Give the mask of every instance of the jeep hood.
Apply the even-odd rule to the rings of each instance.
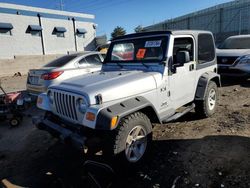
[[[249,55],[250,53],[250,49],[216,49],[216,52],[217,56],[233,57],[237,57],[245,55]]]
[[[96,95],[101,94],[103,102],[107,102],[125,98],[138,95],[142,93],[148,92],[157,88],[157,83],[156,79],[160,79],[162,74],[155,72],[150,72],[136,71],[132,71],[123,71],[97,72],[90,74],[82,76],[75,77],[67,80],[58,85],[50,87],[53,89],[58,89],[70,92],[78,93],[87,97],[91,105],[96,104]]]

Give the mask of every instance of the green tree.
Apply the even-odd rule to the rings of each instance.
[[[119,26],[117,26],[113,31],[111,34],[111,39],[113,39],[117,37],[122,36],[126,34],[126,30],[123,28]]]
[[[143,31],[143,27],[140,25],[139,25],[133,30],[137,33],[139,33]]]

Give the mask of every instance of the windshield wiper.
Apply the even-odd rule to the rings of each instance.
[[[119,62],[114,62],[121,68],[123,68],[123,64],[122,66]]]
[[[143,62],[141,62],[143,66],[146,66],[144,67],[149,68],[149,66]]]

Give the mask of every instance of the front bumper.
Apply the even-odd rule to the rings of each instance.
[[[46,118],[38,117],[34,117],[33,120],[33,124],[35,124],[38,129],[43,130],[48,132],[53,136],[59,138],[63,143],[70,144],[75,147],[75,148],[80,150],[84,149],[86,137],[81,134],[81,130],[76,128],[72,127],[69,128],[69,125],[66,125],[60,122],[56,122],[45,117]]]

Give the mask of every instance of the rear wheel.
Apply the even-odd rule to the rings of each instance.
[[[112,154],[116,157],[117,157],[127,164],[137,164],[144,160],[148,152],[151,143],[152,137],[152,126],[150,121],[148,117],[144,114],[140,112],[136,112],[123,118],[120,122],[117,129],[114,134],[114,139],[112,145],[108,147],[114,148],[112,150]]]
[[[202,117],[209,117],[213,115],[215,113],[217,105],[218,95],[218,89],[216,83],[212,81],[210,81],[207,87],[206,94],[205,92],[204,100],[200,101],[195,101],[195,109],[196,113]]]

